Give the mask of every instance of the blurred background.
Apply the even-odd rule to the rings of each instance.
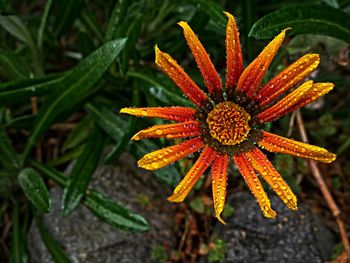
[[[146,0],[93,1],[87,0],[38,0],[20,1],[0,0],[0,262],[270,262],[317,262],[344,258],[343,245],[336,222],[305,160],[285,155],[268,155],[298,197],[301,210],[294,214],[284,208],[276,198],[272,200],[281,215],[272,223],[262,218],[254,200],[245,194],[247,188],[234,166],[229,168],[228,199],[223,216],[229,224],[222,226],[214,217],[210,182],[205,175],[184,203],[175,205],[167,203],[166,198],[192,165],[195,155],[160,170],[150,173],[136,168],[136,160],[151,151],[173,144],[173,141],[161,139],[129,141],[133,134],[141,129],[164,121],[156,119],[146,119],[120,115],[119,109],[131,106],[187,106],[191,105],[169,78],[154,65],[154,45],[172,55],[198,85],[203,87],[203,80],[177,23],[182,20],[187,21],[206,49],[221,76],[225,76],[225,29],[227,20],[223,10],[234,14],[239,28],[245,66],[254,59],[268,42],[284,28],[292,27],[265,77],[264,82],[306,53],[319,53],[321,58],[320,67],[310,76],[317,81],[336,83],[331,93],[300,110],[310,142],[337,154],[337,160],[329,165],[318,164],[327,186],[344,216],[345,227],[349,232],[350,196],[350,101],[349,84],[350,0],[313,0],[309,1],[269,0],[209,1],[203,0],[174,1]],[[300,135],[293,113],[265,127],[275,133],[300,140]]]

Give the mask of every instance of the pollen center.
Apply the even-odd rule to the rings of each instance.
[[[250,119],[250,116],[243,108],[232,102],[223,102],[216,105],[214,109],[208,114],[206,120],[208,124],[211,136],[217,140],[224,145],[234,145],[239,143],[245,140],[250,130],[248,123]]]

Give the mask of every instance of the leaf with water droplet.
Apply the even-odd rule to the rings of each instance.
[[[39,174],[35,170],[31,168],[27,168],[22,170],[19,174],[18,179],[20,185],[22,189],[29,201],[42,213],[46,213],[50,212],[51,208],[51,198],[49,194],[48,190],[43,180]]]

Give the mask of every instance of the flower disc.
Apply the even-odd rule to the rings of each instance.
[[[209,129],[211,136],[217,140],[224,145],[234,145],[240,143],[246,139],[248,134],[250,130],[250,127],[248,123],[251,117],[243,108],[236,104],[232,102],[223,102],[216,105],[214,109],[208,114],[206,121],[208,123]]]

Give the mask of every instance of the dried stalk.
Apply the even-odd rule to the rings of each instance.
[[[347,261],[350,262],[350,249],[349,240],[347,236],[347,233],[345,229],[344,223],[341,217],[341,212],[338,207],[329,190],[321,174],[316,162],[312,160],[307,160],[311,171],[318,184],[323,195],[331,211],[333,216],[335,219],[338,226],[340,236],[343,244],[344,250],[347,255]],[[303,142],[308,143],[308,139],[302,117],[300,112],[298,111],[296,116],[297,122],[301,137]]]

